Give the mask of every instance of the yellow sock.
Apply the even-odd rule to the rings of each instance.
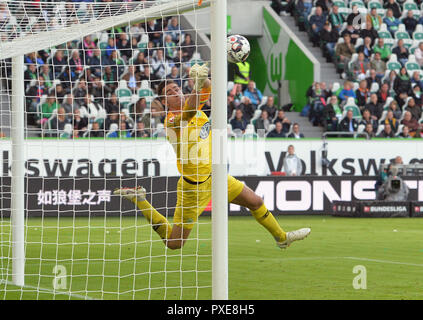
[[[159,236],[163,239],[168,239],[172,232],[172,228],[170,224],[167,219],[151,206],[151,204],[147,200],[135,202],[137,206],[141,211],[146,218],[152,225],[153,230],[158,233]]]
[[[260,207],[260,208],[254,211],[251,211],[256,220],[270,232],[275,239],[276,241],[281,242],[286,240],[286,234],[282,228],[280,226],[274,217],[272,213],[268,210],[264,204]]]

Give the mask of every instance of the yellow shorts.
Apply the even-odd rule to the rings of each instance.
[[[185,229],[192,229],[199,216],[200,216],[209,203],[211,199],[212,179],[210,178],[206,181],[198,185],[189,183],[180,177],[177,187],[177,202],[174,215],[174,223],[179,226]],[[236,198],[240,194],[244,187],[244,184],[240,181],[229,175],[228,176],[228,201],[230,202]]]

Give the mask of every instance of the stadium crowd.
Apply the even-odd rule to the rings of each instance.
[[[303,113],[308,116],[311,123],[316,126],[323,126],[326,131],[365,132],[371,137],[423,137],[423,120],[422,116],[423,94],[423,18],[421,14],[423,9],[421,0],[363,0],[290,0],[284,5],[279,1],[272,1],[272,6],[279,15],[293,15],[300,30],[306,31],[313,46],[319,46],[323,55],[329,62],[333,62],[343,81],[327,84],[323,82],[313,83],[307,92],[308,103]]]
[[[179,84],[185,93],[190,93],[194,82],[188,78],[190,67],[195,63],[201,61],[192,34],[183,31],[177,16],[115,28],[106,32],[86,36],[82,39],[68,42],[54,48],[31,53],[24,56],[25,72],[25,106],[28,125],[40,127],[41,136],[80,137],[144,137],[164,135],[163,124],[165,113],[156,91],[158,84],[165,78],[174,80]],[[15,16],[3,2],[0,6],[0,30],[37,30],[45,28],[45,23],[53,23],[54,19],[31,19]],[[92,1],[74,1],[66,3],[67,16],[81,15],[79,2],[94,2]],[[2,72],[11,77],[10,62],[6,61],[2,63]],[[3,32],[2,37],[8,36]],[[205,111],[209,112],[206,105]]]

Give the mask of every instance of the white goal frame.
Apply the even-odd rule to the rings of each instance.
[[[227,168],[227,121],[226,116],[227,64],[226,46],[227,30],[226,22],[227,0],[204,0],[200,6],[197,0],[177,0],[100,20],[70,26],[59,30],[44,32],[19,38],[9,42],[0,42],[0,60],[12,58],[12,126],[11,131],[12,153],[12,177],[11,184],[12,188],[11,209],[12,237],[12,281],[14,285],[25,287],[25,178],[24,157],[25,151],[24,94],[24,55],[44,48],[48,46],[53,46],[106,29],[117,26],[129,21],[134,22],[164,15],[179,14],[192,10],[211,6],[211,47],[212,101],[212,147],[212,256],[212,299],[219,300],[228,300],[228,223]]]

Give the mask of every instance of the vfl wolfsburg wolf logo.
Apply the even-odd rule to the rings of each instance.
[[[211,126],[210,122],[206,122],[202,127],[200,131],[200,134],[199,135],[201,139],[206,139],[209,135],[209,131],[210,133]]]

